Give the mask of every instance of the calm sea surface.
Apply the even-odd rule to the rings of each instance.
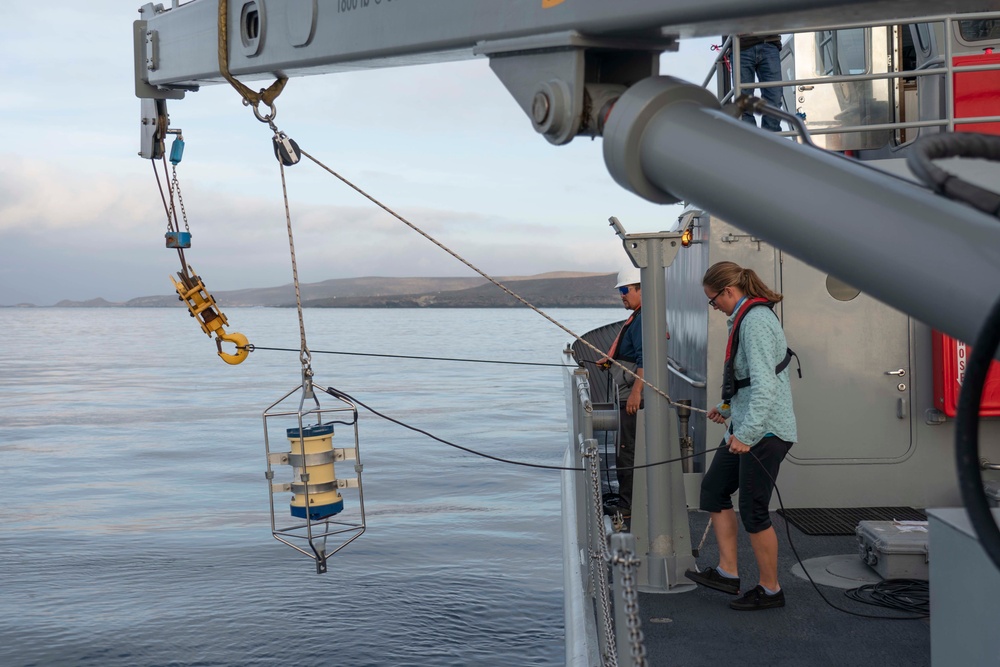
[[[215,355],[215,344],[180,309],[6,309],[0,309],[0,628],[0,666],[40,665],[219,665],[556,665],[564,662],[558,473],[510,466],[463,453],[362,411],[359,423],[368,532],[329,560],[330,572],[318,576],[312,561],[270,537],[261,411],[300,383],[298,352],[256,351],[242,366],[228,366]],[[381,411],[464,446],[512,459],[558,465],[567,442],[560,369],[326,355],[318,350],[481,358],[555,363],[569,336],[528,310],[336,310],[304,311],[316,382],[337,387]],[[298,318],[290,309],[227,309],[232,331],[242,331],[258,346],[298,348]],[[578,333],[623,318],[621,309],[555,309],[549,313]],[[345,515],[357,509],[357,490],[345,490]],[[335,446],[350,446],[348,428],[339,429]],[[277,494],[279,522],[287,515],[286,495]],[[272,450],[288,443],[272,432]]]

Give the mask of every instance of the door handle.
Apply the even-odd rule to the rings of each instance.
[[[886,375],[902,377],[906,375],[906,370],[901,368],[899,369],[885,372]]]

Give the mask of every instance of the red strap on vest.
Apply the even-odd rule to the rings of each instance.
[[[637,309],[632,312],[619,331],[606,356],[610,359],[614,359],[623,333],[633,321],[639,310]]]
[[[759,304],[767,304],[771,303],[766,298],[760,297],[747,299],[743,304],[737,315],[730,332],[727,344],[725,360],[728,362],[731,358],[732,346],[735,334],[737,333],[742,320],[752,307]]]

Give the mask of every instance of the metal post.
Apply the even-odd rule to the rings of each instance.
[[[644,559],[647,568],[648,584],[651,590],[664,592],[675,585],[686,567],[692,567],[690,532],[686,507],[682,466],[678,463],[652,466],[645,469],[648,506],[648,551]],[[642,283],[642,322],[644,379],[654,387],[667,388],[669,378],[666,333],[666,290],[664,268],[665,245],[676,252],[677,238],[649,240],[645,245],[646,265],[639,270]],[[644,404],[646,459],[648,463],[679,458],[680,450],[675,428],[671,428],[671,408],[666,399],[654,392],[644,391]]]
[[[694,567],[686,502],[683,471],[679,462],[645,467],[647,510],[647,551],[643,560],[647,582],[642,591],[657,593],[680,592],[695,587],[679,579],[685,569]],[[669,375],[666,337],[666,289],[664,268],[672,263],[680,247],[680,232],[666,232],[627,234],[618,220],[612,216],[611,223],[635,265],[639,267],[642,290],[642,324],[644,380],[651,386],[666,389]],[[646,463],[653,463],[680,458],[680,443],[676,428],[671,428],[671,408],[669,402],[657,393],[643,388]]]

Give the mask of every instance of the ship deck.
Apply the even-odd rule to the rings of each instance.
[[[752,612],[731,611],[727,603],[736,597],[702,587],[689,592],[673,594],[640,593],[640,614],[649,664],[654,666],[693,667],[738,664],[742,667],[841,667],[845,665],[867,665],[919,667],[930,664],[930,620],[883,620],[853,616],[833,608],[817,592],[811,583],[790,572],[797,561],[789,543],[788,531],[802,560],[842,554],[858,554],[857,542],[854,536],[810,536],[800,531],[772,512],[772,519],[779,538],[779,580],[786,597],[786,607]],[[843,589],[819,584],[821,593],[836,606],[868,616],[905,616],[905,612],[869,605],[845,597]],[[757,583],[756,567],[747,535],[741,528],[739,538],[740,571],[744,591]],[[711,533],[697,559],[701,569],[717,564],[717,547]],[[707,512],[690,512],[692,539],[699,540],[708,522]]]

